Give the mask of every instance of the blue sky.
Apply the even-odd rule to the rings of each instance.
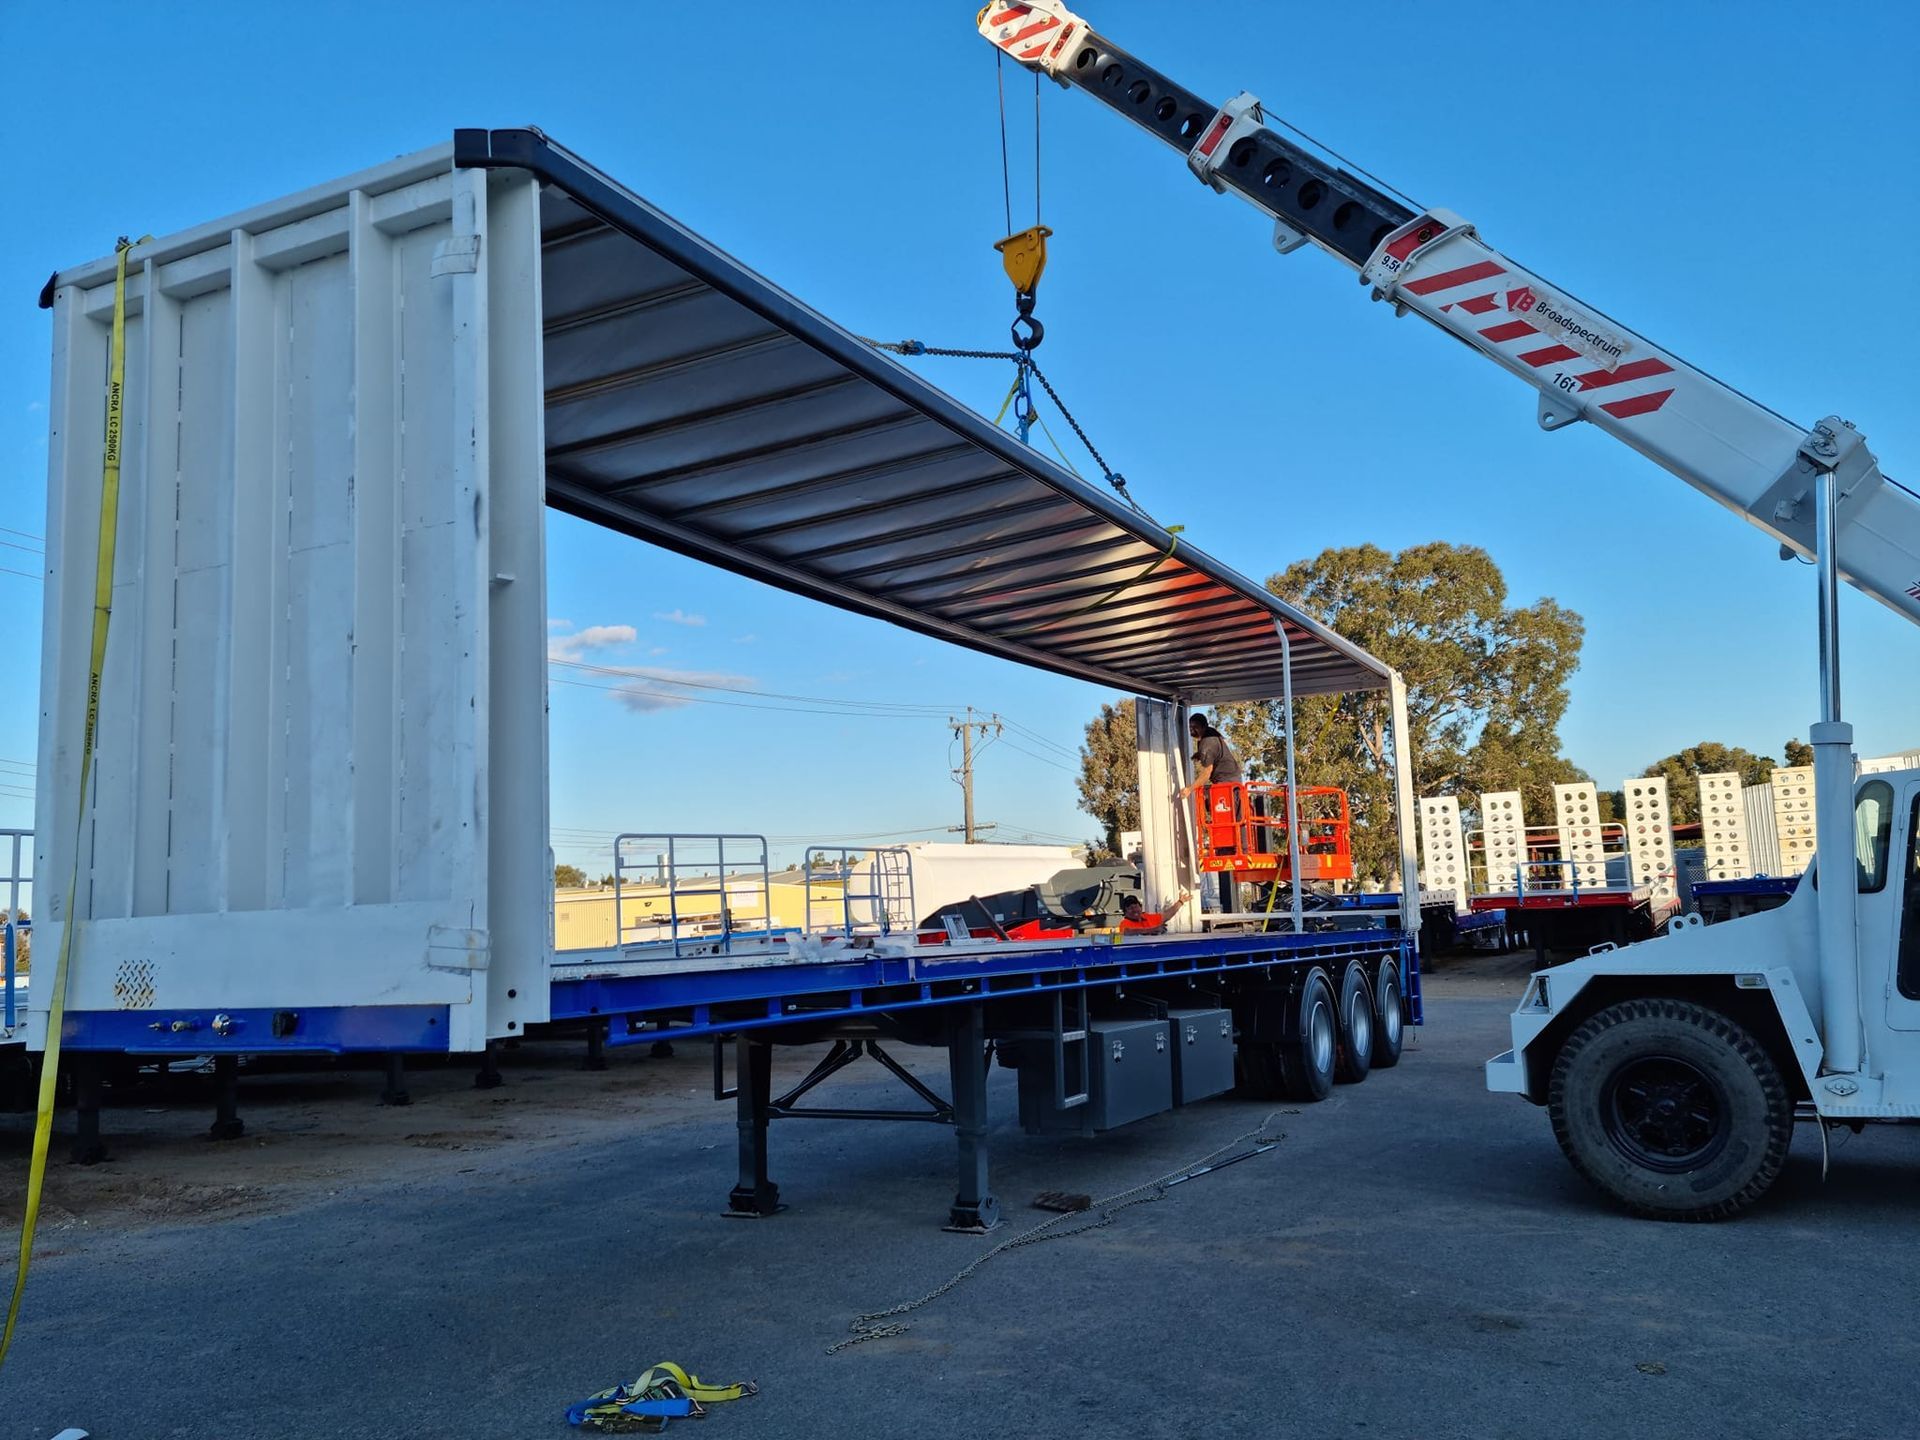
[[[1012,303],[990,243],[1004,232],[992,51],[972,34],[972,4],[917,1],[849,21],[802,6],[524,6],[93,6],[83,70],[69,21],[51,8],[0,3],[0,116],[15,139],[0,247],[0,571],[37,571],[44,512],[48,322],[33,301],[50,270],[107,253],[118,233],[165,233],[445,139],[456,126],[535,124],[855,331],[999,348]],[[1260,216],[1193,183],[1177,157],[1084,97],[1048,88],[1044,98],[1043,218],[1057,232],[1040,298],[1046,369],[1150,511],[1257,578],[1332,544],[1470,541],[1493,553],[1522,602],[1546,593],[1586,616],[1589,640],[1562,735],[1568,755],[1606,783],[1708,737],[1774,754],[1815,712],[1812,570],[1780,563],[1762,535],[1590,428],[1543,435],[1528,390],[1414,321],[1393,322],[1326,256],[1273,257]],[[1891,474],[1920,479],[1914,291],[1898,261],[1920,229],[1914,6],[1795,5],[1378,7],[1363,27],[1336,7],[1106,3],[1088,5],[1098,27],[1203,95],[1243,90],[1421,200],[1460,211],[1497,247],[1749,394],[1804,422],[1836,410],[1859,424]],[[605,665],[660,665],[779,695],[942,708],[883,716],[749,697],[641,711],[577,682],[551,688],[554,816],[561,858],[603,863],[570,837],[619,829],[748,829],[785,837],[937,831],[960,818],[944,706],[1001,710],[1025,727],[981,755],[978,810],[1003,835],[1085,835],[1064,753],[1104,695],[799,601],[552,514],[549,606],[560,636],[618,626],[576,654]],[[1920,745],[1920,654],[1907,624],[1849,590],[1844,605],[1849,713],[1866,754]],[[0,691],[0,826],[30,824],[40,585],[0,572],[0,640],[16,685]],[[1009,71],[1016,225],[1031,213],[1031,81]],[[936,382],[990,413],[1008,381],[999,365],[927,363]]]

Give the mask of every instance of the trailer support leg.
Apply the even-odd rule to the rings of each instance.
[[[244,1135],[244,1123],[237,1114],[238,1055],[216,1055],[214,1059],[214,1074],[216,1098],[216,1116],[209,1129],[209,1139],[221,1141],[237,1139]]]
[[[481,1054],[474,1082],[475,1089],[487,1090],[500,1087],[504,1082],[499,1068],[498,1053],[493,1042],[489,1042]]]
[[[381,1105],[402,1106],[410,1104],[411,1098],[405,1083],[404,1054],[398,1051],[387,1053],[385,1065],[386,1082],[379,1101]]]
[[[734,1215],[760,1217],[774,1215],[780,1208],[778,1186],[768,1178],[768,1125],[770,1120],[772,1048],[768,1043],[740,1035],[736,1040],[736,1093],[738,1140],[738,1179],[728,1198],[728,1212]]]
[[[975,1234],[993,1229],[999,1222],[998,1206],[988,1187],[987,1066],[983,1004],[955,1006],[949,1033],[949,1056],[953,1114],[958,1151],[958,1186],[946,1229]]]
[[[596,1018],[588,1021],[586,1033],[586,1054],[581,1067],[585,1071],[593,1072],[606,1070],[607,1066],[604,1050],[604,1044],[608,1031],[609,1021]]]
[[[77,1117],[77,1130],[70,1157],[73,1164],[92,1165],[108,1159],[107,1152],[101,1137],[102,1061],[95,1055],[79,1055],[75,1060],[73,1074],[74,1091]]]

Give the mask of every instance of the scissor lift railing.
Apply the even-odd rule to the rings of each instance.
[[[19,941],[32,930],[30,921],[18,918],[31,904],[33,835],[31,830],[0,829],[0,861],[7,866],[0,874],[0,948],[4,951],[3,995],[0,999],[0,1038],[10,1038],[25,1019],[19,983]]]
[[[805,928],[809,934],[833,928],[849,937],[861,929],[876,929],[882,935],[916,927],[911,855],[904,847],[862,847],[811,846],[804,852],[803,865],[806,878]],[[865,890],[855,890],[856,855],[870,859]],[[841,881],[837,894],[826,894],[819,882],[829,873]],[[855,906],[864,903],[871,918],[865,921],[855,919]]]
[[[659,918],[627,924],[628,896],[647,890],[666,900],[666,935],[655,938],[669,942],[676,959],[697,942],[705,953],[732,954],[735,941],[768,939],[774,932],[768,845],[765,836],[749,834],[627,833],[616,836],[614,844],[615,945],[645,942],[628,940],[630,931],[659,927]],[[760,907],[759,926],[737,924],[731,902],[743,892],[757,895]],[[649,871],[657,877],[653,886],[641,886],[631,879]],[[633,858],[636,850],[648,857],[643,861]],[[704,907],[686,902],[712,902]]]
[[[1291,880],[1287,789],[1282,785],[1259,781],[1212,784],[1199,788],[1194,797],[1200,868],[1207,873],[1231,872],[1251,880]],[[1335,786],[1302,786],[1296,792],[1294,802],[1299,824],[1299,855],[1303,881],[1342,881],[1355,877],[1350,840],[1350,815],[1346,793]]]

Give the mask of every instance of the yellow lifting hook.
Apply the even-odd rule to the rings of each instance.
[[[1041,323],[1033,318],[1034,292],[1045,268],[1047,255],[1046,242],[1053,232],[1046,226],[1038,224],[995,243],[994,247],[1001,255],[1005,272],[1016,290],[1018,314],[1012,328],[1013,342],[1023,352],[1031,351],[1041,342],[1044,332]]]

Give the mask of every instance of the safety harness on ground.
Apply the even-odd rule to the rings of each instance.
[[[0,1344],[0,1365],[9,1352],[22,1304],[44,1185],[51,1137],[66,997],[78,922],[76,907],[82,833],[88,800],[111,608],[120,484],[125,368],[125,295],[128,251],[152,237],[133,242],[123,236],[117,243],[99,529],[97,547],[90,663],[80,764],[72,866],[66,894],[66,913],[47,1000],[45,1039],[33,1141],[15,1279]]]
[[[661,1430],[674,1418],[704,1418],[706,1405],[730,1401],[757,1394],[757,1387],[752,1381],[720,1385],[708,1384],[673,1362],[660,1362],[631,1382],[611,1387],[568,1408],[567,1419],[571,1425],[613,1433]]]

